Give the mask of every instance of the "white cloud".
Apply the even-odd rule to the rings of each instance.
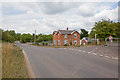
[[[93,3],[74,3],[76,2],[68,3],[69,2],[61,3],[50,3],[46,2],[48,3],[5,3],[3,4],[3,29],[13,29],[17,32],[22,32],[22,33],[26,32],[33,33],[36,28],[38,34],[40,33],[44,33],[48,34],[53,32],[55,30],[62,29],[66,29],[66,27],[70,27],[68,28],[73,29],[79,30],[82,28],[86,29],[90,31],[90,30],[93,26],[95,21],[99,21],[98,20],[110,18],[110,19],[115,21],[119,18],[117,18],[118,14],[118,9],[116,8],[112,8],[114,3]],[[15,11],[20,11],[24,13],[15,13]],[[5,13],[4,12],[6,12],[7,8],[9,9],[8,11],[9,12]],[[9,13],[11,12],[15,14],[13,14]],[[10,10],[9,8],[11,8]]]

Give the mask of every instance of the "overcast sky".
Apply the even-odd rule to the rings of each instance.
[[[90,31],[93,26],[94,28],[94,23],[102,19],[108,19],[108,18],[114,21],[117,21],[118,19],[118,3],[116,2],[33,2],[35,3],[29,2],[22,2],[17,3],[13,2],[13,3],[6,2],[2,4],[2,29],[7,30],[15,30],[16,32],[25,33],[33,33],[35,29],[37,30],[37,34],[41,33],[45,34],[49,34],[53,32],[55,30],[62,29],[66,29],[67,27],[70,29],[74,29],[78,31],[82,28],[86,29],[86,30]]]

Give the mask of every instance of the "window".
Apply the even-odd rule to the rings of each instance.
[[[64,44],[67,44],[67,40],[64,40]]]
[[[67,38],[67,34],[66,35],[65,33],[64,38]]]
[[[54,41],[54,46],[55,44],[55,39]]]
[[[58,40],[58,45],[60,45],[60,40]]]
[[[77,45],[77,40],[75,40],[74,43],[74,45]]]
[[[74,34],[74,38],[77,38],[77,34]]]

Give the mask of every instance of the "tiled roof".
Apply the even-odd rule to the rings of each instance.
[[[77,30],[59,30],[57,31],[52,32],[56,34],[57,34],[58,31],[60,34],[71,34]]]
[[[70,34],[76,30],[59,30],[60,34]]]

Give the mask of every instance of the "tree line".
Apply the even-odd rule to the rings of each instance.
[[[9,30],[5,31],[1,29],[0,30],[0,40],[13,43],[15,41],[20,41],[22,43],[30,42],[34,42],[34,40],[35,34],[32,34],[32,35],[29,33],[26,34],[24,33],[25,34],[17,33],[13,30]],[[37,36],[36,34],[36,42],[50,41],[52,41],[53,37],[52,34],[46,35],[42,34],[38,34]]]
[[[97,36],[98,39],[104,40],[104,39],[109,37],[110,35],[116,38],[120,38],[120,23],[118,22],[114,22],[109,19],[107,20],[102,19],[101,21],[95,22],[94,26],[89,34],[88,35],[88,31],[84,29],[79,29],[81,30],[80,35],[80,39],[83,39],[81,38],[86,37],[95,38],[95,34],[99,34]],[[32,34],[32,35],[28,33],[26,34],[17,33],[13,30],[7,31],[9,30],[5,31],[1,29],[0,30],[0,40],[2,40],[8,42],[20,41],[22,43],[30,42],[34,42],[34,38],[35,34]],[[46,35],[42,34],[38,34],[37,36],[36,34],[36,42],[51,41],[53,40],[53,36],[52,34]]]

